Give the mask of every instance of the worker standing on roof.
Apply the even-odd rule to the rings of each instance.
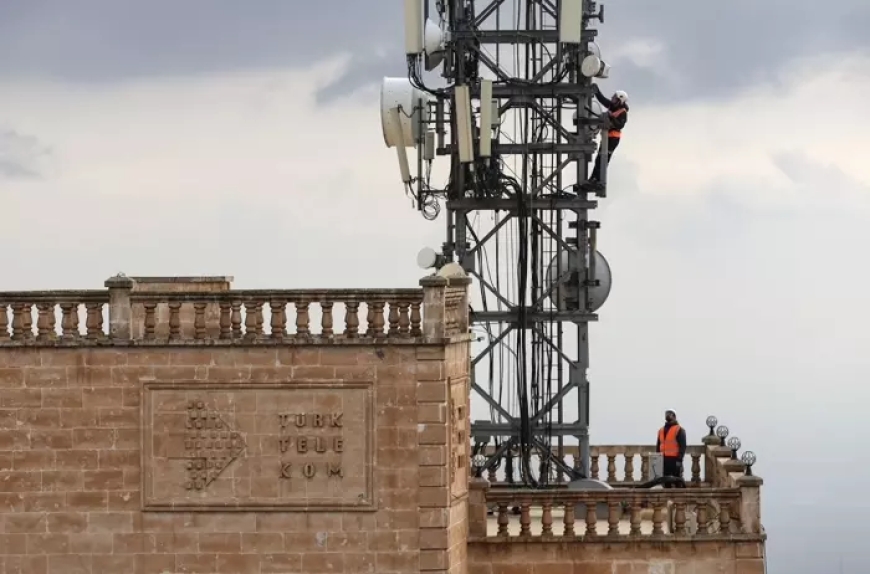
[[[609,99],[601,93],[600,89],[597,84],[593,84],[596,98],[607,110],[607,115],[610,123],[609,130],[607,134],[608,140],[608,146],[607,159],[609,164],[611,158],[621,139],[621,132],[627,122],[629,109],[627,104],[628,98],[626,92],[622,91],[618,91]],[[592,173],[589,179],[591,183],[600,185],[601,173],[601,148],[600,145]]]
[[[686,450],[686,432],[678,423],[675,411],[668,409],[665,413],[665,425],[659,430],[656,445],[656,452],[661,453],[663,458],[663,473],[664,477],[682,478],[683,470],[683,460]],[[672,486],[666,483],[665,488]]]

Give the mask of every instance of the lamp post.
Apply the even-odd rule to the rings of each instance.
[[[756,462],[756,456],[754,452],[750,451],[745,451],[742,455],[740,460],[745,466],[745,470],[744,472],[745,476],[753,476],[751,468]]]
[[[717,417],[711,415],[706,418],[706,425],[709,429],[709,436],[715,436],[715,428],[718,423]]]
[[[731,450],[731,460],[737,460],[737,453],[741,446],[741,442],[739,438],[735,436],[733,436],[727,440],[727,445]]]
[[[716,435],[720,440],[720,446],[726,446],[726,439],[729,435],[729,431],[728,427],[724,425],[720,425],[716,430]]]

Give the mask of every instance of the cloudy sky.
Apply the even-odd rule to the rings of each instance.
[[[598,442],[651,442],[664,408],[674,408],[698,440],[707,414],[717,414],[759,457],[758,471],[766,478],[764,521],[770,533],[770,574],[816,574],[842,558],[845,574],[870,570],[870,554],[863,540],[870,505],[861,488],[870,478],[864,416],[870,377],[866,249],[870,241],[869,116],[863,106],[870,98],[870,5],[864,0],[736,0],[728,2],[622,0],[608,3],[599,46],[614,68],[604,90],[625,89],[631,97],[632,117],[611,171],[611,193],[599,215],[603,222],[600,244],[615,273],[614,290],[593,331],[594,439]],[[5,247],[0,289],[92,288],[119,271],[137,275],[232,274],[239,288],[294,287],[411,286],[420,274],[413,261],[420,246],[441,244],[444,222],[426,223],[410,208],[399,183],[394,154],[382,147],[377,90],[381,76],[403,74],[400,2],[329,1],[329,6],[298,0],[148,0],[3,0],[0,11],[0,240]]]

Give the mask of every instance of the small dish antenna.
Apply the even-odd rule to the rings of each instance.
[[[548,285],[558,284],[550,293],[550,298],[559,310],[566,311],[575,311],[585,307],[580,300],[581,295],[580,282],[586,278],[578,277],[577,271],[579,266],[578,254],[576,250],[562,250],[559,256],[554,257],[547,270],[546,279]],[[612,282],[611,270],[607,261],[600,252],[595,251],[594,280],[598,280],[598,285],[589,287],[588,292],[589,301],[592,313],[597,310],[607,301],[611,290]],[[587,267],[590,260],[587,255]]]
[[[590,54],[584,58],[581,64],[581,73],[588,78],[608,78],[610,69],[609,65],[594,54]]]
[[[425,70],[429,71],[434,70],[443,62],[445,54],[444,50],[445,46],[445,35],[440,26],[430,19],[426,19],[424,27]]]
[[[417,263],[420,268],[426,270],[434,268],[442,267],[445,261],[443,256],[430,247],[425,247],[420,250],[417,256]]]

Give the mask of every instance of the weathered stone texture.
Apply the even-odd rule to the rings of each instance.
[[[344,347],[84,349],[1,349],[0,363],[0,572],[35,574],[209,572],[267,573],[376,572],[380,574],[426,571],[459,572],[455,563],[464,556],[464,499],[452,500],[447,482],[449,459],[448,372],[443,347],[361,346]],[[250,487],[261,477],[274,486],[273,470],[257,467],[266,460],[256,452],[267,449],[273,463],[277,461],[276,406],[288,407],[294,395],[308,411],[338,412],[337,398],[346,397],[356,402],[345,409],[347,416],[364,408],[369,392],[372,403],[372,458],[356,451],[342,458],[345,472],[372,473],[375,511],[299,512],[224,512],[142,511],[144,477],[164,482],[163,500],[184,503],[250,502]],[[213,412],[224,413],[228,422],[243,422],[251,451],[227,467],[226,497],[208,493],[213,484],[197,491],[172,482],[186,473],[185,460],[156,462],[139,449],[144,437],[166,456],[167,428],[184,433],[188,402],[206,396]],[[162,409],[143,410],[142,398],[149,392],[149,402],[162,401]],[[357,394],[342,395],[336,383],[356,384]],[[184,409],[163,420],[154,412],[171,412],[173,399]],[[233,498],[233,483],[248,495]],[[205,394],[194,391],[198,384],[211,389]],[[294,382],[307,388],[293,391]],[[300,499],[286,496],[293,505]]]
[[[597,542],[572,543],[568,542],[553,542],[505,543],[497,541],[473,542],[468,545],[469,563],[468,574],[763,574],[763,559],[759,551],[752,557],[742,557],[747,551],[744,545],[760,549],[758,544],[743,544],[726,541],[670,540],[666,543],[648,542],[610,542],[604,540]]]

